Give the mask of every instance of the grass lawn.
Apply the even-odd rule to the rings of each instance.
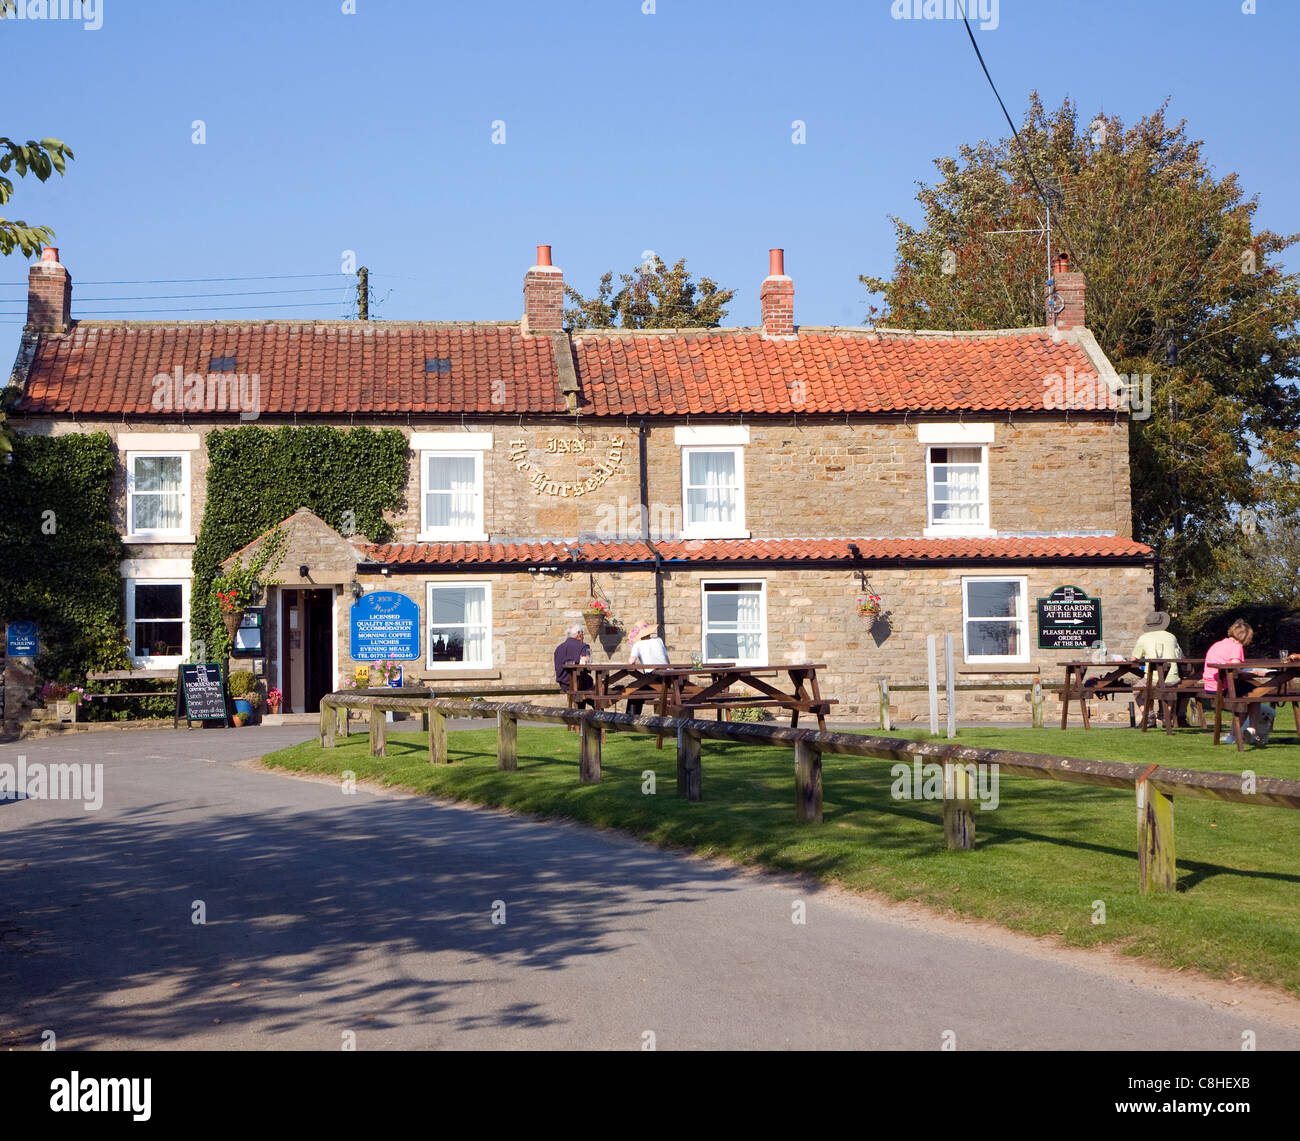
[[[703,802],[691,804],[675,795],[676,753],[671,738],[659,752],[650,736],[610,733],[604,746],[602,782],[585,788],[578,783],[578,737],[561,727],[520,727],[518,772],[495,770],[495,727],[449,734],[450,765],[430,766],[424,734],[391,731],[386,759],[370,758],[365,733],[326,751],[310,741],[266,756],[268,766],[338,776],[345,770],[406,789],[624,830],[656,843],[807,874],[850,889],[867,889],[1078,945],[1108,944],[1169,966],[1189,966],[1219,977],[1244,976],[1300,994],[1300,811],[1182,798],[1175,799],[1178,893],[1141,898],[1137,891],[1135,799],[1132,792],[1042,780],[1002,777],[997,809],[976,812],[976,849],[952,853],[945,848],[938,801],[892,799],[890,761],[827,754],[823,759],[824,824],[803,826],[795,821],[792,749],[703,741]],[[1230,772],[1251,768],[1260,777],[1300,778],[1300,744],[1289,719],[1279,720],[1269,747],[1239,753],[1196,730],[1139,733],[1128,729],[967,729],[956,740],[974,746]],[[894,730],[888,736],[930,740],[927,731]],[[656,795],[642,792],[646,769],[656,775]],[[1105,904],[1105,923],[1094,923],[1095,900]]]

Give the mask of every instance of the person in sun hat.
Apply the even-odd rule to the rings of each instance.
[[[1170,615],[1163,611],[1153,611],[1147,615],[1144,624],[1144,631],[1135,642],[1132,658],[1144,660],[1180,658],[1184,656],[1176,637],[1169,631]],[[1179,726],[1187,726],[1186,713],[1190,695],[1180,695],[1176,712]],[[1179,682],[1179,671],[1177,663],[1170,663],[1164,679],[1165,684],[1174,685]],[[1144,693],[1140,692],[1135,695],[1140,708],[1144,702]]]
[[[648,621],[642,620],[634,623],[629,632],[630,655],[628,665],[657,666],[670,665],[665,644],[655,632],[655,627]],[[634,716],[640,716],[644,701],[630,698],[627,703],[627,712]]]

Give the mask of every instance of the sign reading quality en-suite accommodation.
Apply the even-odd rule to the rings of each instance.
[[[355,661],[416,660],[419,655],[419,608],[413,600],[396,592],[376,591],[365,595],[350,608],[351,656]]]

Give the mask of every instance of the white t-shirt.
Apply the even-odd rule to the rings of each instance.
[[[662,639],[657,637],[640,638],[632,648],[631,662],[638,662],[643,665],[650,666],[665,666],[669,664],[666,648]]]

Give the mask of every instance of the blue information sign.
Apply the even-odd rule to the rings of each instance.
[[[21,620],[9,622],[7,628],[7,655],[14,657],[35,657],[38,652],[38,628],[34,621]]]
[[[351,656],[355,661],[416,660],[419,656],[419,608],[413,600],[396,592],[376,591],[365,595],[351,607]]]

